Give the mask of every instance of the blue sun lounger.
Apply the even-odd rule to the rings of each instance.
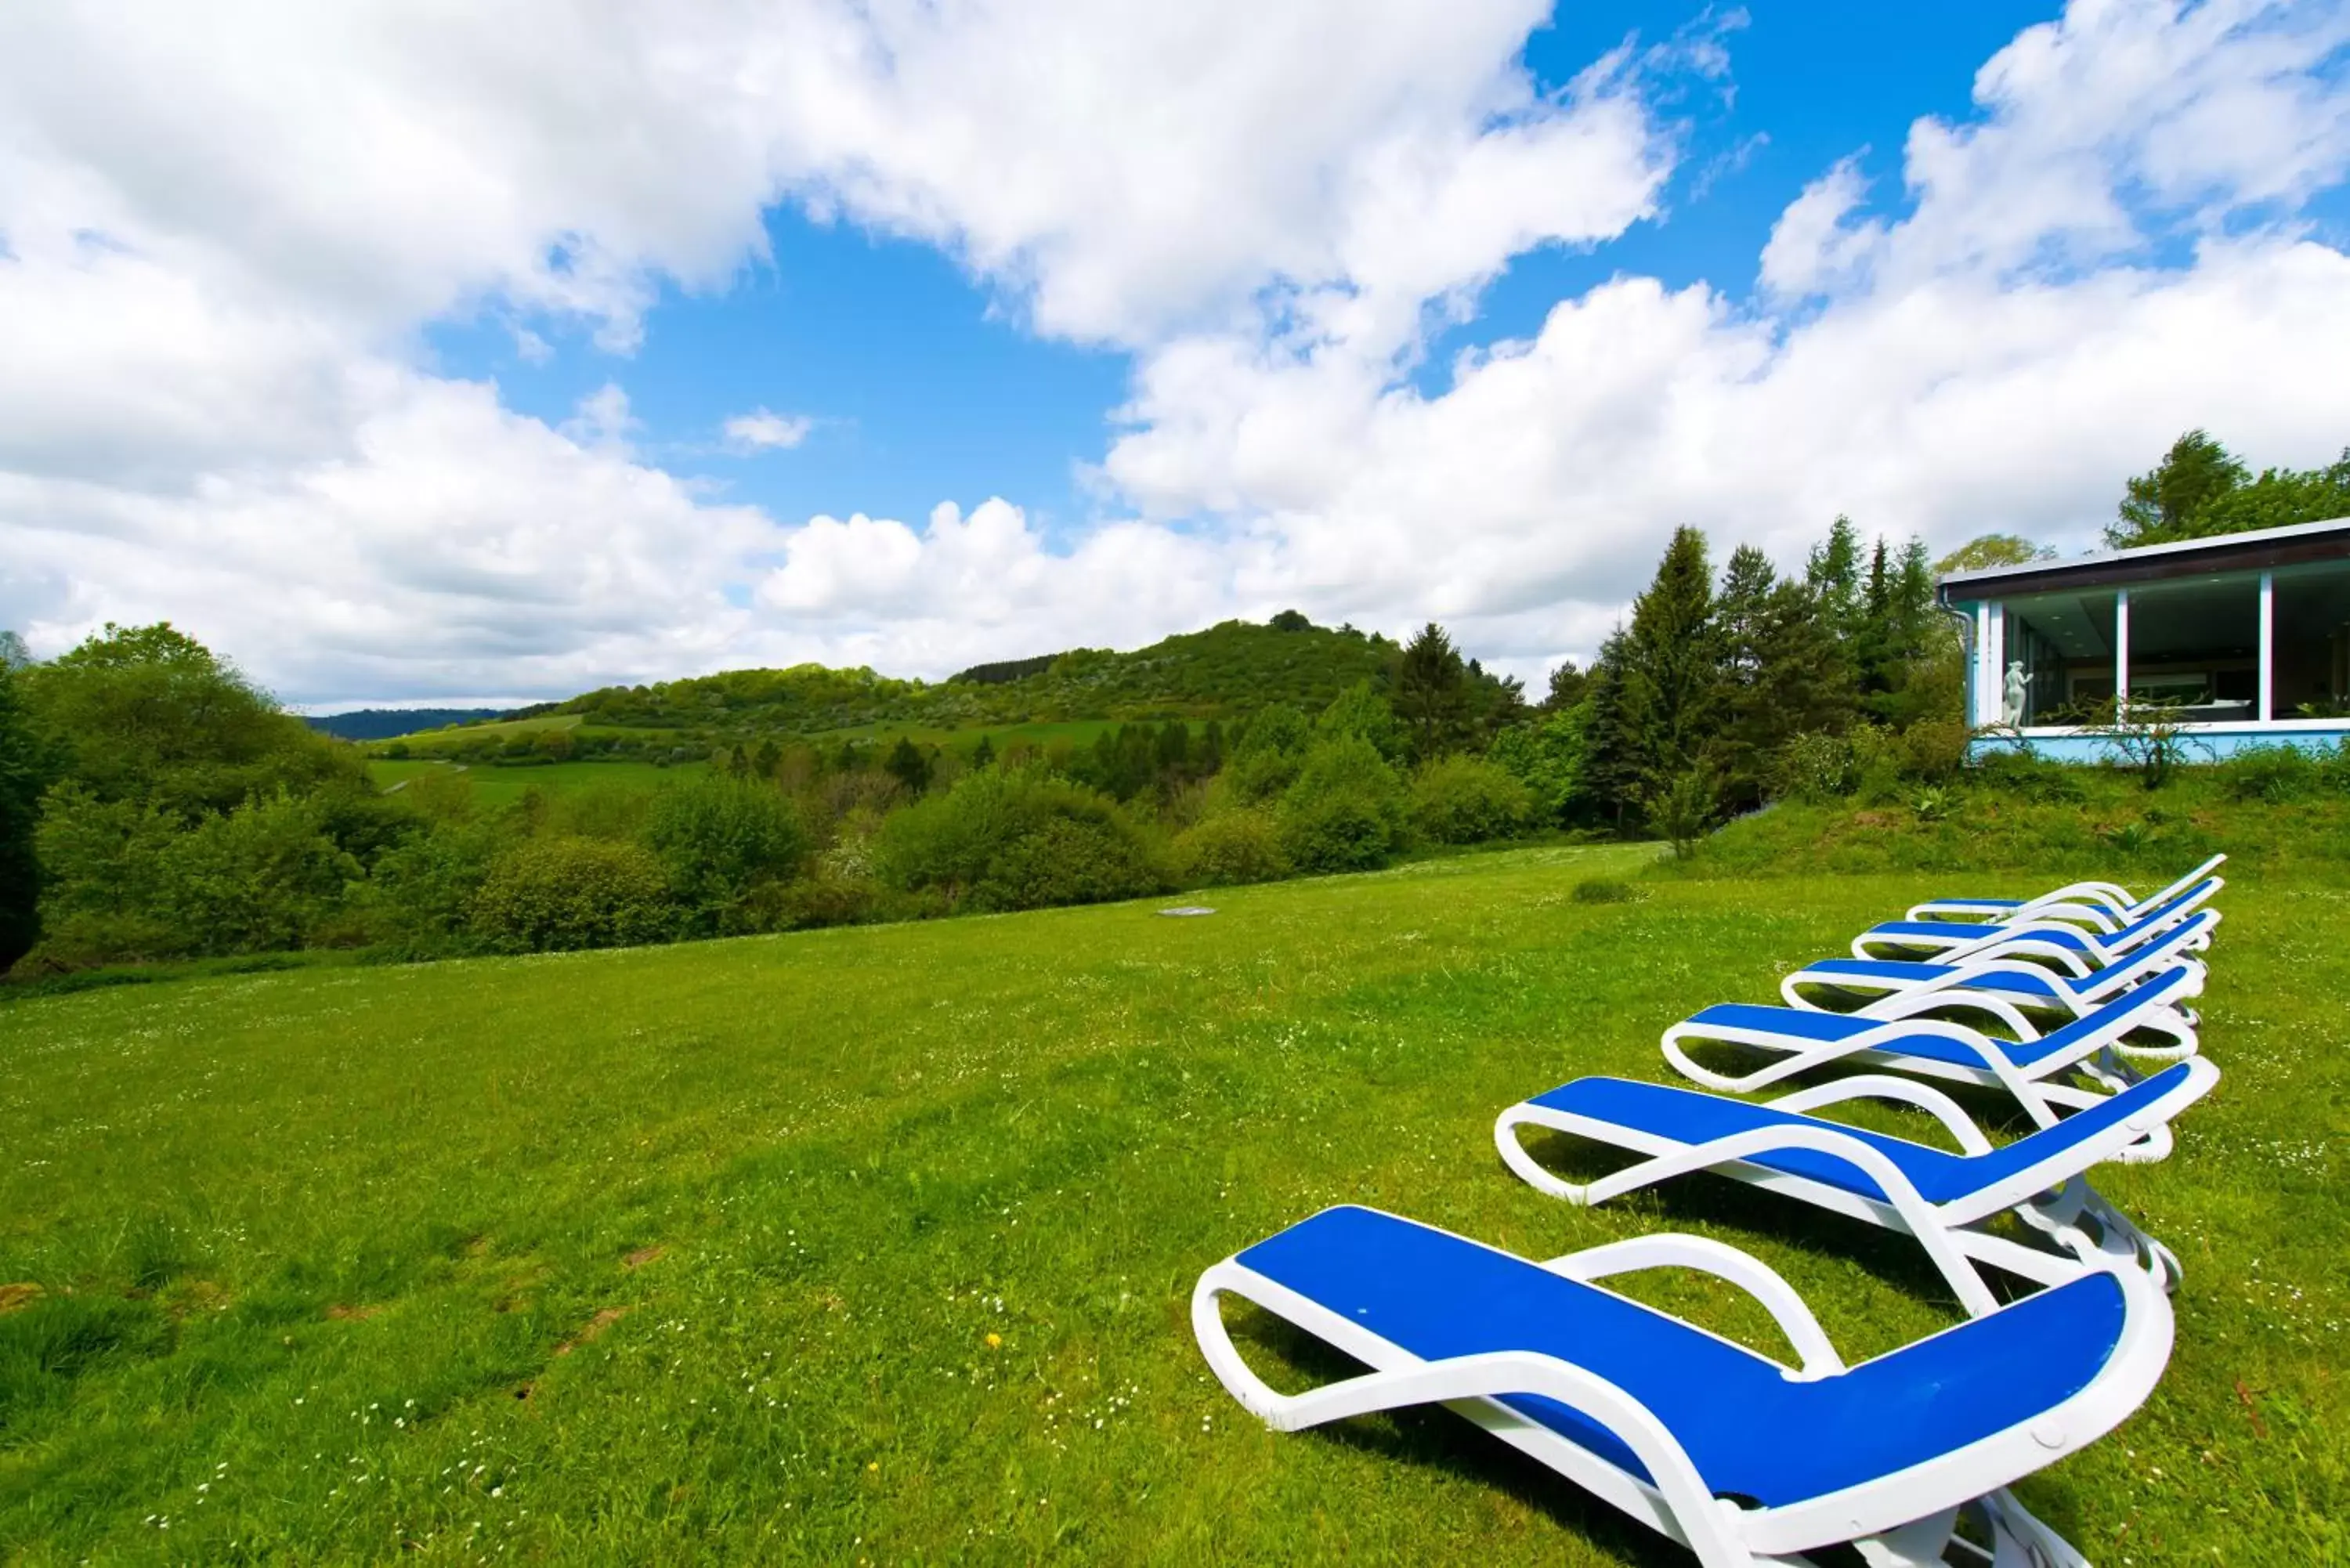
[[[1910,908],[1906,918],[1910,920],[1946,919],[2005,923],[2034,917],[2039,911],[2067,907],[2098,911],[2106,920],[2104,929],[2112,930],[2144,917],[2213,874],[2227,859],[2226,854],[2217,854],[2165,888],[2142,899],[2136,899],[2119,884],[2098,881],[2077,882],[2029,899],[1985,898],[1954,898],[1933,899]]]
[[[2125,1037],[2172,1005],[2189,977],[2175,968],[2156,976],[2073,1022],[2031,1041],[2003,1041],[1949,1020],[1924,1018],[1885,1020],[1775,1006],[1737,1003],[1711,1006],[1665,1031],[1660,1043],[1664,1056],[1684,1075],[1710,1087],[1744,1094],[1832,1063],[1878,1066],[1967,1085],[2006,1089],[2042,1127],[2056,1125],[2056,1106],[2088,1107],[2107,1096],[2055,1082],[2056,1075],[2077,1070],[2114,1088],[2133,1076],[2116,1054]],[[1750,1074],[1735,1075],[1711,1070],[1689,1058],[1684,1043],[1713,1042],[1776,1054],[1780,1059]]]
[[[2131,923],[2104,933],[2056,919],[2037,918],[2004,923],[1966,923],[1945,920],[1909,920],[1881,923],[1858,936],[1851,946],[1856,958],[1937,958],[1944,962],[1999,954],[2043,959],[2084,971],[2114,963],[2190,918],[2224,885],[2220,878],[2210,877]],[[2203,944],[2208,946],[2211,928],[2206,927]]]
[[[1976,1267],[1986,1264],[2049,1286],[2076,1276],[2084,1266],[2135,1265],[2174,1290],[2182,1272],[2174,1254],[2137,1229],[2088,1185],[2085,1173],[2105,1160],[2168,1153],[2172,1119],[2217,1085],[2219,1069],[2200,1058],[2172,1066],[2057,1123],[1996,1149],[1960,1106],[1928,1085],[1878,1075],[1843,1079],[1766,1103],[1736,1100],[1679,1086],[1603,1077],[1583,1078],[1511,1107],[1497,1119],[1493,1137],[1503,1163],[1536,1189],[1581,1206],[1594,1204],[1697,1170],[1714,1171],[1918,1238],[1970,1314],[1986,1315],[1998,1306]],[[1589,1183],[1569,1183],[1533,1159],[1520,1136],[1525,1127],[1546,1128],[1648,1157]],[[1823,1119],[1810,1112],[1864,1097],[1906,1104],[1935,1116],[1960,1147],[1957,1152]],[[2066,1250],[2060,1255],[1981,1229],[2009,1210]]]
[[[1961,1548],[1972,1562],[2079,1563],[2079,1556],[2003,1489],[2111,1431],[2141,1405],[2166,1366],[2175,1330],[2168,1297],[2141,1270],[2097,1270],[1884,1355],[1847,1368],[1800,1295],[1766,1265],[1722,1243],[1689,1236],[1650,1235],[1538,1263],[1376,1210],[1327,1209],[1207,1270],[1192,1294],[1193,1331],[1211,1369],[1240,1404],[1277,1430],[1295,1430],[1374,1412],[1440,1403],[1692,1552],[1704,1568],[1745,1568],[1846,1542],[1867,1542],[1872,1563],[1929,1564]],[[1788,1366],[1592,1282],[1656,1266],[1699,1269],[1735,1283],[1760,1302],[1789,1338],[1798,1365]],[[1370,1367],[1368,1372],[1294,1396],[1272,1389],[1239,1355],[1220,1312],[1225,1295],[1240,1296]],[[1993,1539],[1991,1552],[1953,1537],[1962,1511]]]
[[[2079,1019],[2140,983],[2169,970],[2184,972],[2170,1009],[2148,1014],[2139,1027],[2170,1036],[2174,1044],[2166,1050],[2135,1043],[2126,1048],[2144,1055],[2185,1055],[2195,1051],[2199,1019],[2184,1000],[2201,994],[2207,976],[2205,964],[2191,954],[2218,919],[2214,912],[2201,910],[2117,962],[2078,977],[2022,958],[1991,955],[1955,962],[1849,958],[1819,960],[1783,978],[1780,993],[1792,1007],[1885,1019],[1917,1016],[1989,1017],[2023,1039],[2037,1039],[2051,1021],[2060,1023]]]

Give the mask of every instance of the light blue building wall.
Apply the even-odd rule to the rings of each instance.
[[[1976,752],[2020,744],[2054,760],[2089,762],[2106,758],[2110,746],[2088,727],[2122,714],[2161,712],[2178,722],[2195,760],[2220,760],[2251,747],[2282,744],[2330,749],[2350,735],[2350,518],[1950,576],[1939,586],[1940,601],[1966,623],[1970,722],[1996,732],[1977,738]]]

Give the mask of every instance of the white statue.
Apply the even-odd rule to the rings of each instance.
[[[2019,659],[2009,663],[2005,679],[2003,722],[2011,726],[2021,726],[2026,715],[2027,686],[2031,677],[2026,674],[2024,663]]]

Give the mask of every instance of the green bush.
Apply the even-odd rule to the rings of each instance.
[[[1219,886],[1274,880],[1288,875],[1290,866],[1282,844],[1279,824],[1270,813],[1253,809],[1240,809],[1208,817],[1176,836],[1171,850],[1172,867],[1179,880],[1185,886]]]
[[[792,803],[769,783],[733,779],[714,774],[655,793],[645,826],[645,840],[664,867],[687,930],[693,934],[722,934],[760,929],[753,905],[754,892],[764,884],[789,879],[808,852],[807,836]]]
[[[1116,803],[1091,789],[1036,769],[997,767],[967,774],[950,789],[888,816],[871,841],[871,867],[882,883],[907,893],[935,891],[951,907],[1006,909],[1141,896],[1168,885],[1163,858],[1152,836]]]
[[[1283,846],[1294,867],[1304,871],[1330,872],[1375,868],[1388,864],[1402,847],[1407,836],[1408,804],[1401,781],[1367,741],[1350,737],[1322,742],[1306,755],[1295,780],[1282,796],[1280,818]]]
[[[46,935],[33,960],[47,968],[74,968],[99,962],[242,953],[299,948],[338,912],[346,884],[362,869],[326,832],[329,805],[325,797],[276,794],[188,821],[159,805],[99,798],[77,783],[49,792],[36,842],[47,881],[42,909]]]
[[[500,857],[471,903],[471,925],[484,945],[502,951],[536,951],[633,945],[664,940],[672,932],[675,918],[663,867],[650,851],[634,844],[558,836],[526,841]]]
[[[1458,845],[1504,837],[1523,831],[1534,815],[1535,801],[1530,789],[1508,770],[1482,758],[1456,753],[1424,766],[1411,784],[1411,820],[1419,834],[1433,842]]]
[[[1638,893],[1628,882],[1612,878],[1587,878],[1576,883],[1570,895],[1573,902],[1594,904],[1629,902],[1637,898]]]
[[[414,959],[469,950],[476,945],[471,919],[475,899],[500,857],[515,846],[520,826],[503,820],[443,819],[380,856],[366,880],[349,890],[345,903],[367,937],[391,956]]]
[[[1495,736],[1488,753],[1489,760],[1508,771],[1530,790],[1538,819],[1554,826],[1565,818],[1580,789],[1588,746],[1586,736],[1589,710],[1579,706],[1511,726]]]
[[[1805,732],[1792,737],[1780,750],[1773,763],[1771,789],[1773,797],[1819,804],[1851,794],[1857,786],[1858,775],[1853,747],[1846,736],[1821,732]]]
[[[2280,744],[2258,746],[2241,751],[2219,764],[2216,771],[2230,798],[2240,801],[2260,800],[2274,805],[2303,799],[2316,793],[2325,782],[2324,763],[2298,747]]]
[[[1051,815],[1005,844],[970,891],[971,907],[983,910],[1014,910],[1108,901],[1163,891],[1170,880],[1151,840],[1123,812],[1068,812]]]

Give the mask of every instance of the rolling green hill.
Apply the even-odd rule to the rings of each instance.
[[[836,669],[816,665],[735,670],[645,686],[611,687],[519,711],[503,722],[466,724],[405,735],[399,742],[411,755],[519,752],[536,731],[567,726],[584,753],[608,748],[640,754],[646,746],[700,748],[772,737],[859,738],[910,733],[928,738],[1015,729],[1045,735],[1060,727],[1135,720],[1236,718],[1278,703],[1315,712],[1356,681],[1381,678],[1398,649],[1380,636],[1315,626],[1286,614],[1272,624],[1230,621],[1130,651],[1085,649],[977,668],[939,683],[890,678],[865,668]]]

